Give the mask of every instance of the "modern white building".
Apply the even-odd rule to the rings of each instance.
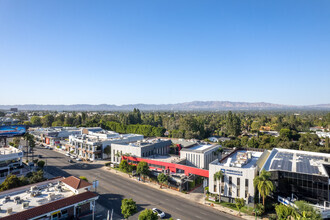
[[[112,144],[111,147],[111,162],[116,163],[120,163],[122,154],[123,155],[127,155],[137,157],[149,157],[155,155],[166,155],[169,153],[169,149],[172,143],[171,140],[154,139],[150,139],[148,140],[138,141],[133,143],[123,144]]]
[[[126,143],[135,142],[141,140],[143,140],[144,136],[137,134],[119,134],[114,132],[103,131],[99,132],[90,132],[87,134],[77,135],[73,135],[69,136],[69,141],[66,145],[66,151],[71,152],[81,158],[92,160],[99,159],[105,159],[111,156],[105,153],[105,148],[110,147],[111,149],[112,144],[119,143]]]
[[[249,206],[254,203],[255,189],[254,191],[253,181],[264,162],[268,158],[269,152],[261,150],[255,149],[236,149],[231,153],[220,160],[216,160],[209,164],[209,191],[214,194],[219,194],[219,189],[221,194],[221,199],[224,201],[233,202],[235,198],[243,198]],[[223,175],[221,181],[216,181],[214,178],[214,174],[219,171],[221,171]]]
[[[10,174],[21,175],[22,173],[23,163],[22,165],[23,152],[20,150],[11,146],[2,146],[4,147],[0,147],[0,180],[2,180],[6,178],[6,176]]]
[[[180,154],[180,159],[186,159],[186,165],[191,166],[192,166],[203,169],[208,169],[209,165],[209,163],[213,161],[218,158],[217,150],[221,147],[220,145],[200,144],[197,144],[181,149]]]

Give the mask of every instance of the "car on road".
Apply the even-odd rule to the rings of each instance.
[[[38,158],[42,158],[42,155],[38,155]]]
[[[65,156],[69,156],[67,157],[71,156],[70,153],[66,153]]]
[[[82,161],[82,159],[77,157],[76,160],[78,161]]]
[[[70,158],[75,159],[76,157],[77,156],[71,155]]]
[[[73,163],[75,162],[71,159],[69,159],[68,161],[69,163]]]
[[[153,213],[156,213],[158,217],[163,218],[165,217],[165,213],[159,209],[155,208],[152,209]]]

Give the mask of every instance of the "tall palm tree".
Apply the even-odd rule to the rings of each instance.
[[[222,186],[222,184],[221,180],[223,176],[223,172],[221,170],[219,171],[214,174],[214,178],[217,182],[218,190],[219,198],[219,202],[221,202],[221,189],[220,182]]]
[[[254,182],[254,187],[256,187],[263,198],[263,205],[265,205],[265,197],[266,197],[274,190],[274,186],[272,182],[269,180],[271,175],[271,173],[263,169],[259,175],[260,176],[255,177]]]

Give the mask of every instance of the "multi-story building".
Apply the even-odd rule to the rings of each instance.
[[[329,195],[330,177],[330,154],[286,149],[275,148],[271,151],[267,160],[262,168],[271,172],[271,179],[275,185],[275,189],[274,196],[277,197],[287,198],[288,197],[292,199],[304,200],[316,204],[328,204],[330,201]]]
[[[249,206],[254,203],[255,189],[253,185],[253,181],[263,163],[267,158],[269,152],[261,150],[255,149],[236,149],[228,155],[219,161],[220,160],[216,160],[210,163],[209,168],[209,191],[214,194],[219,194],[219,189],[221,194],[221,199],[225,201],[233,202],[235,198],[243,198]],[[223,175],[220,181],[215,180],[214,175],[217,171],[221,171]]]
[[[105,148],[109,147],[110,149],[114,143],[126,143],[135,142],[139,140],[143,140],[144,136],[137,134],[120,134],[113,132],[109,132],[103,131],[101,132],[89,132],[89,134],[83,134],[78,136],[74,135],[69,136],[69,141],[66,145],[66,151],[71,152],[79,157],[86,159],[92,160],[99,159],[105,159],[111,156],[105,152]]]
[[[17,175],[21,175],[22,173],[23,163],[22,165],[23,152],[20,150],[11,146],[4,146],[0,147],[0,181],[6,178],[7,175],[12,173]]]
[[[221,147],[220,145],[200,144],[196,144],[188,147],[182,148],[180,152],[180,158],[182,159],[186,159],[186,165],[191,166],[192,166],[204,169],[208,169],[209,165],[209,163],[213,161],[218,158],[217,150]]]
[[[167,155],[169,151],[169,149],[172,143],[171,140],[154,139],[150,139],[148,140],[138,141],[138,142],[126,144],[112,144],[111,147],[111,162],[116,163],[120,163],[123,154],[124,155],[130,155],[136,157],[149,157],[153,155]]]
[[[31,130],[30,133],[35,137],[37,141],[44,143],[51,146],[60,146],[61,140],[63,140],[68,139],[70,135],[81,135],[82,133],[82,129],[74,127],[51,127],[49,128],[39,128]]]
[[[0,218],[7,220],[25,220],[40,219],[44,220],[65,219],[76,219],[81,216],[92,215],[95,208],[95,201],[100,197],[96,194],[90,191],[91,184],[76,177],[71,176],[66,178],[61,177],[37,183],[0,192],[1,206]]]

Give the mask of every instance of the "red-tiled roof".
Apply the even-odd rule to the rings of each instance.
[[[60,181],[70,186],[75,189],[78,189],[86,187],[93,185],[84,180],[82,180],[76,177],[72,176],[68,177]]]
[[[2,218],[2,219],[9,220],[25,220],[45,214],[49,213],[50,212],[55,211],[64,207],[72,205],[89,199],[97,197],[98,195],[92,192],[88,191],[83,193],[82,193],[66,198],[62,199],[43,205],[33,208],[8,216]]]

